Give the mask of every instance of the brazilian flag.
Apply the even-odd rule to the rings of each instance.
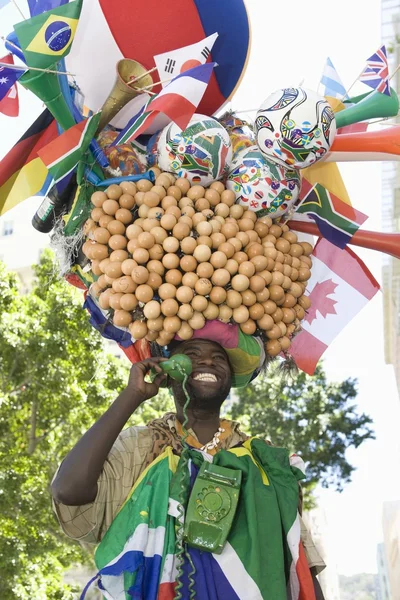
[[[68,54],[72,44],[77,26],[82,6],[82,0],[73,0],[75,1],[63,5],[38,15],[15,25],[14,28],[16,33],[28,67],[42,68],[44,69],[48,68]]]

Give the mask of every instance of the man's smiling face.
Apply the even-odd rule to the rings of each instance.
[[[220,345],[212,341],[200,339],[193,339],[182,343],[175,349],[174,353],[185,354],[191,359],[193,368],[191,375],[188,379],[187,383],[187,387],[191,400],[191,406],[198,408],[219,408],[229,394],[231,386],[231,367],[226,353]],[[175,398],[179,405],[184,404],[185,400],[181,384],[174,381],[172,384],[172,389]]]

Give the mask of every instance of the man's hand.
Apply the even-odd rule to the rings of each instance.
[[[131,393],[136,402],[140,404],[149,399],[157,395],[160,386],[163,381],[166,380],[167,376],[162,370],[159,363],[166,360],[165,358],[149,358],[137,363],[133,364],[130,371],[129,379],[126,391]],[[153,382],[148,382],[144,379],[146,375],[152,368],[158,373]]]

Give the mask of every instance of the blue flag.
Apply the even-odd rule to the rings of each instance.
[[[13,59],[11,54],[7,55],[7,56],[0,59],[0,63],[6,63],[10,64],[10,67],[5,66],[0,66],[0,101],[5,97],[10,89],[24,73],[26,71],[22,69],[18,69],[11,68],[11,65],[13,65]]]
[[[28,0],[28,3],[31,17],[33,17],[58,7],[67,3],[69,0]],[[2,0],[0,0],[1,5]]]

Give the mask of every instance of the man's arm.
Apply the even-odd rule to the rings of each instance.
[[[105,461],[115,441],[129,418],[144,401],[156,395],[161,383],[166,377],[163,373],[158,363],[165,359],[153,358],[134,364],[131,369],[128,385],[104,414],[100,418],[83,436],[65,458],[51,486],[53,496],[56,501],[69,506],[78,506],[90,503],[95,500],[97,492],[97,483]],[[153,367],[158,373],[153,383],[147,383],[144,378],[146,374]]]
[[[311,566],[310,570],[312,577],[313,581],[316,600],[325,600],[323,593],[318,580],[317,577],[316,568]]]

